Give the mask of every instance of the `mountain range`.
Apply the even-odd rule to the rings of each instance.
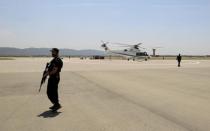
[[[0,47],[0,56],[49,56],[51,55],[49,51],[50,50],[52,49],[50,48],[24,48],[24,49],[9,47]],[[60,49],[60,53],[59,51],[60,56],[92,56],[97,55],[104,56],[105,54],[105,52],[104,51],[88,49],[86,50],[81,50],[67,49],[63,48],[65,49]]]

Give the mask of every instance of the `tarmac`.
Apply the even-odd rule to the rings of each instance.
[[[180,68],[177,67],[176,60],[156,60],[137,62],[138,61],[115,60],[81,60],[74,58],[73,59],[63,58],[64,66],[61,73],[61,80],[59,86],[59,96],[62,107],[56,114],[49,111],[51,104],[46,95],[46,87],[47,83],[44,84],[40,93],[38,92],[43,68],[45,68],[45,64],[52,58],[17,58],[14,60],[0,60],[0,122],[0,131],[210,131],[210,60],[183,60]]]

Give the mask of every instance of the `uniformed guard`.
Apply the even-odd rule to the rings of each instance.
[[[61,59],[59,57],[59,49],[56,48],[52,48],[52,50],[50,50],[52,54],[53,59],[51,61],[49,65],[48,72],[47,71],[46,76],[50,75],[49,76],[47,88],[47,95],[49,99],[53,105],[49,108],[53,111],[56,111],[61,108],[61,106],[59,102],[58,93],[58,85],[60,80],[60,76],[61,68],[63,67],[63,63]]]
[[[182,66],[180,65],[182,58],[181,54],[179,54],[176,59],[177,59],[178,63],[178,67]]]

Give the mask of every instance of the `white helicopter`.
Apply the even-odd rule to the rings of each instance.
[[[146,61],[152,57],[149,55],[148,54],[146,51],[141,51],[140,48],[142,49],[146,49],[140,46],[143,43],[139,43],[134,45],[130,45],[118,43],[112,43],[101,41],[102,43],[101,47],[105,49],[106,52],[110,55],[115,55],[122,56],[126,58],[127,58],[128,61],[132,59],[133,61],[141,59],[144,59]],[[127,47],[129,47],[123,50],[110,50],[107,45],[108,44],[116,44],[120,46]]]

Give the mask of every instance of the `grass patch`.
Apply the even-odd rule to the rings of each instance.
[[[0,60],[16,60],[14,58],[6,57],[0,57]]]

